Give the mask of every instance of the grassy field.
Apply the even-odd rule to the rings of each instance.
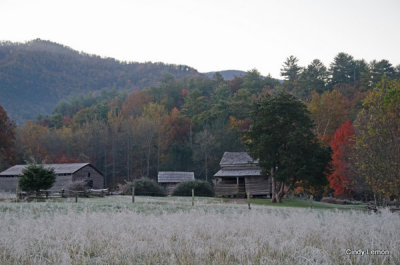
[[[370,214],[364,211],[328,209],[325,204],[314,204],[314,209],[305,208],[302,200],[284,200],[283,207],[269,206],[266,200],[252,199],[252,210],[248,209],[244,201],[230,201],[214,198],[196,198],[194,207],[191,206],[191,198],[177,197],[154,198],[150,197],[136,197],[136,203],[131,203],[131,196],[113,196],[102,198],[80,198],[77,204],[73,198],[54,201],[22,203],[11,202],[11,197],[4,199],[0,204],[0,264],[400,264],[400,215],[384,211],[379,214]],[[372,255],[370,250],[382,250],[381,255]]]
[[[271,203],[271,201],[266,199],[251,199],[251,204],[263,205],[267,206],[290,207],[294,207],[309,208],[310,206],[310,201],[296,198],[290,199],[286,199],[284,198],[280,204],[275,203]],[[312,204],[312,208],[319,209],[330,209],[353,210],[364,210],[366,209],[366,205],[345,205],[326,203],[317,201],[313,201]]]

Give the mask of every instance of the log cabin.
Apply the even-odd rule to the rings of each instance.
[[[261,169],[258,165],[258,161],[251,158],[247,152],[225,152],[220,162],[221,169],[215,174],[213,179],[216,196],[224,196],[245,197],[248,192],[251,197],[271,197],[271,187],[272,183],[270,178],[261,174]]]
[[[55,172],[56,176],[56,181],[50,190],[56,191],[63,190],[61,189],[67,190],[69,186],[75,182],[84,182],[87,186],[87,188],[100,189],[104,188],[104,177],[102,173],[89,163],[64,163],[62,164],[41,164],[44,168],[48,169],[53,168]],[[0,190],[5,191],[14,191],[17,189],[19,176],[23,174],[23,170],[28,166],[26,165],[16,165],[0,173]]]
[[[158,183],[164,186],[168,195],[171,195],[177,184],[181,183],[181,182],[194,180],[194,172],[187,172],[167,171],[160,171],[158,174]]]

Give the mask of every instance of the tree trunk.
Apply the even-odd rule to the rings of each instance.
[[[276,186],[275,177],[274,179],[272,172],[274,171],[272,170],[271,169],[272,182],[271,189],[272,187],[272,192],[271,201],[272,203],[276,203],[277,202],[276,199]]]
[[[104,150],[104,168],[103,173],[104,171],[104,187],[108,187],[109,182],[107,176],[108,172],[107,171],[107,148],[105,143]]]
[[[192,124],[190,124],[190,129],[189,134],[190,132],[189,136],[190,146],[191,150],[193,150],[193,144],[192,129]]]
[[[281,203],[283,195],[284,195],[284,191],[283,187],[284,187],[283,183],[277,182],[274,177],[275,170],[273,169],[275,168],[271,168],[271,172],[272,184],[272,195],[271,202],[274,203]]]
[[[157,147],[157,172],[159,172],[160,156],[160,149],[161,141],[160,137],[161,138],[160,134],[161,134],[159,130],[158,132]]]
[[[126,148],[127,146],[126,153],[127,157],[126,158],[127,165],[126,166],[126,179],[128,179],[128,181],[132,181],[130,179],[130,139],[129,134],[127,140],[127,144]]]
[[[277,183],[273,177],[272,180],[272,198],[271,202],[274,203],[281,203],[282,201],[282,199],[285,194],[285,187],[284,183],[278,182]]]
[[[205,178],[207,182],[208,180],[208,161],[207,150],[205,153]]]
[[[111,185],[113,185],[115,184],[116,174],[116,146],[116,142],[115,140],[116,136],[112,135],[112,145],[111,149],[112,157],[112,176]]]
[[[148,149],[146,161],[146,177],[149,177],[150,160],[151,150],[151,146],[149,143],[148,148]]]
[[[275,202],[277,203],[281,203],[282,201],[282,199],[285,193],[284,190],[284,186],[286,186],[282,183],[279,183],[278,187],[279,187],[275,193]]]

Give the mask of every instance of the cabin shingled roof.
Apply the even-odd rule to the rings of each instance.
[[[225,152],[220,162],[220,166],[222,167],[227,166],[232,166],[249,165],[253,165],[258,164],[258,159],[256,160],[250,157],[250,155],[246,152]]]
[[[80,169],[88,165],[90,165],[90,163],[66,163],[62,164],[41,164],[43,167],[47,169],[52,168],[54,169],[56,175],[59,174],[72,174],[79,170]],[[29,165],[16,165],[12,167],[11,167],[6,170],[2,172],[0,172],[0,176],[14,176],[21,175],[24,168],[25,168]]]
[[[251,169],[238,168],[240,169],[226,169],[226,168],[218,171],[214,176],[215,177],[235,177],[254,176],[261,176],[261,169],[257,168]]]
[[[254,176],[261,176],[261,169],[258,165],[258,160],[253,160],[247,152],[225,152],[221,160],[220,164],[221,168],[213,177],[233,177]]]
[[[158,174],[158,183],[178,183],[186,181],[194,180],[194,172],[186,172],[168,171],[160,171]]]

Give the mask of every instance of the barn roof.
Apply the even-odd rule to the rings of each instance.
[[[250,156],[247,152],[225,152],[220,162],[220,167],[227,166],[239,166],[250,165],[254,165],[258,163],[258,160],[255,160],[252,158]]]
[[[72,174],[76,172],[78,170],[88,165],[91,165],[88,163],[67,163],[63,164],[41,164],[45,169],[53,168],[55,172],[55,174]],[[27,165],[16,165],[12,167],[11,167],[4,171],[0,173],[0,176],[14,176],[21,175],[23,170],[23,169],[27,167]]]
[[[187,172],[167,171],[160,171],[158,174],[158,182],[161,183],[178,183],[186,181],[194,180],[194,172]]]

